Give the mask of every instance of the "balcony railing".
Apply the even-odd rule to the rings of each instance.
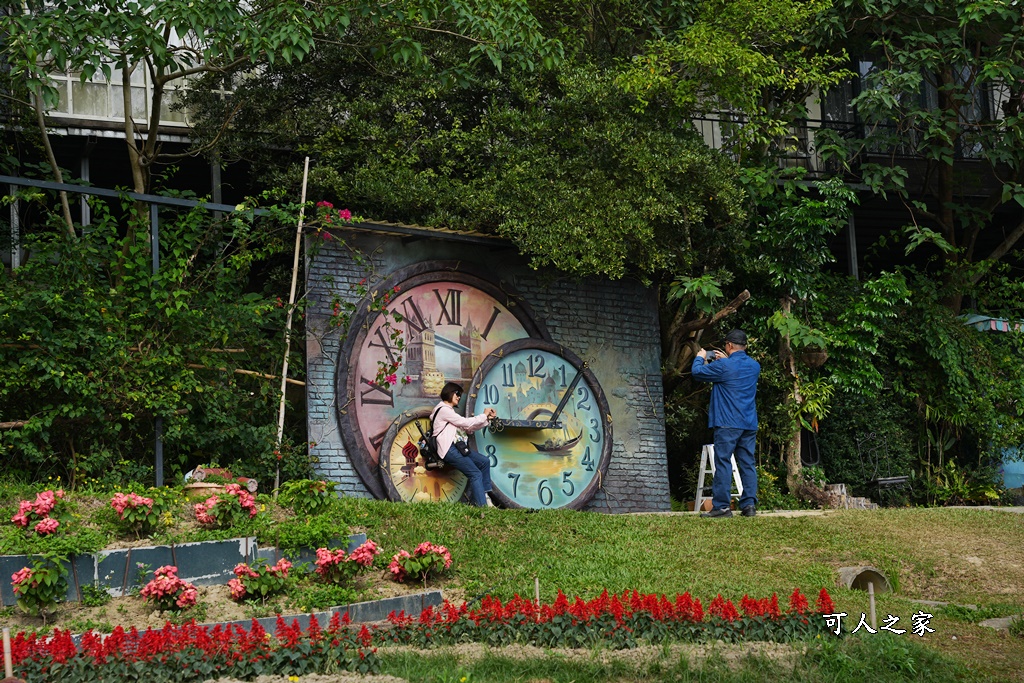
[[[826,129],[839,132],[841,136],[849,138],[857,134],[859,130],[858,124],[851,123],[805,119],[791,129],[790,134],[775,141],[770,150],[781,168],[803,168],[811,177],[820,177],[840,173],[843,167],[836,161],[823,159],[815,142],[818,132]],[[711,116],[693,119],[693,124],[708,146],[731,153],[735,142],[740,134],[740,130],[746,123],[742,118],[725,115],[721,116]]]
[[[868,142],[851,164],[855,166],[869,156],[883,156],[896,159],[911,160],[924,159],[921,135],[918,131],[901,129],[895,125],[870,125],[854,122],[842,122],[827,120],[804,119],[790,129],[790,134],[776,141],[770,150],[781,168],[802,168],[812,177],[822,177],[842,173],[842,165],[835,159],[823,159],[816,141],[820,133],[825,130],[837,132],[841,137],[848,139],[867,138]],[[693,125],[710,147],[731,153],[745,120],[723,115],[693,119]],[[980,124],[964,124],[954,144],[954,158],[958,160],[980,159],[984,154]]]
[[[59,102],[56,108],[47,114],[54,119],[71,119],[122,124],[125,114],[125,104],[123,94],[124,72],[114,69],[108,82],[101,73],[83,82],[79,74],[50,74],[58,89]],[[150,118],[154,87],[146,69],[136,69],[129,78],[130,98],[130,113],[133,119],[140,124],[148,122]],[[160,114],[161,126],[186,127],[185,112],[173,108],[178,98],[178,87],[165,88]]]

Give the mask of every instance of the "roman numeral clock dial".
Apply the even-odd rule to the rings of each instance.
[[[462,475],[452,468],[426,473],[416,471],[418,454],[411,456],[406,444],[418,442],[417,422],[424,426],[445,382],[454,381],[469,389],[480,362],[494,350],[512,340],[548,337],[545,329],[534,321],[528,305],[472,268],[456,262],[426,262],[395,272],[379,285],[378,291],[392,291],[390,309],[401,314],[402,321],[387,321],[383,315],[370,309],[365,301],[357,311],[341,351],[336,386],[342,440],[356,472],[374,497],[410,501],[459,499],[466,485]],[[376,381],[381,363],[398,366],[395,384]],[[398,329],[404,349],[390,334]]]
[[[469,398],[469,408],[473,415],[493,407],[499,416],[487,429],[476,432],[471,438],[476,450],[490,458],[493,496],[506,507],[581,509],[601,486],[611,457],[612,443],[611,415],[604,393],[593,372],[575,353],[553,342],[523,338],[507,343],[486,356],[475,376]]]
[[[465,475],[451,467],[428,469],[423,458],[419,453],[418,444],[423,435],[430,429],[430,416],[434,409],[425,407],[402,413],[392,424],[384,436],[380,453],[381,479],[390,500],[409,502],[428,502],[433,501],[458,502],[464,494],[467,484]]]

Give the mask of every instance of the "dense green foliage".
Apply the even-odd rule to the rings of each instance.
[[[1018,9],[1000,0],[952,0],[941,2],[914,0],[837,0],[830,31],[820,39],[845,41],[852,56],[860,60],[861,87],[852,93],[849,115],[861,124],[850,134],[834,133],[818,143],[850,165],[851,174],[878,195],[897,195],[905,208],[901,244],[908,254],[922,245],[929,245],[929,253],[940,255],[946,270],[939,275],[954,286],[945,303],[958,313],[962,298],[1016,247],[1024,231],[1019,207],[1024,206],[1024,127],[1021,106],[1024,101],[1024,60],[1018,46],[1024,32]]]
[[[536,266],[551,265],[579,275],[600,273],[619,278],[628,272],[650,277],[695,257],[694,245],[722,245],[740,224],[745,208],[729,162],[701,142],[694,130],[663,111],[634,112],[631,99],[615,86],[611,73],[588,64],[567,65],[555,74],[486,74],[470,87],[445,86],[417,75],[391,71],[390,78],[375,78],[379,66],[366,64],[354,53],[326,50],[291,72],[281,69],[249,82],[235,97],[251,104],[249,126],[274,132],[278,141],[306,148],[320,159],[311,179],[316,192],[360,208],[363,213],[383,219],[495,231],[516,241]],[[262,159],[268,138],[239,129],[236,154]],[[342,123],[333,113],[341,107],[349,113]]]
[[[110,82],[119,88],[126,104],[121,113],[134,189],[140,193],[149,190],[153,162],[160,158],[159,124],[172,104],[170,88],[205,73],[221,80],[227,72],[303,61],[321,41],[331,43],[346,39],[355,24],[374,28],[377,41],[363,46],[377,57],[408,65],[420,63],[430,58],[418,34],[439,35],[469,43],[464,61],[452,67],[455,74],[483,60],[499,69],[508,61],[528,69],[553,64],[560,56],[560,45],[543,37],[527,2],[405,2],[400,4],[365,2],[305,2],[285,1],[237,3],[232,0],[162,0],[153,4],[110,0],[88,5],[78,2],[29,0],[13,11],[0,13],[0,54],[12,70],[14,101],[39,111],[40,128],[44,127],[42,112],[54,108],[61,98],[53,73],[80,74],[82,81]],[[132,86],[144,70],[153,87],[147,107],[141,107]],[[60,169],[52,168],[56,180],[61,181]],[[72,231],[65,202],[65,220]]]
[[[281,357],[282,308],[262,289],[250,286],[250,278],[280,245],[269,225],[257,230],[241,217],[215,223],[204,210],[163,215],[160,270],[154,275],[148,248],[122,241],[119,221],[101,204],[95,204],[93,226],[78,240],[46,231],[27,238],[33,257],[20,270],[0,276],[0,336],[8,342],[0,346],[0,416],[22,423],[0,432],[7,471],[31,480],[57,474],[70,483],[93,476],[109,484],[152,480],[153,417],[163,417],[168,472],[183,471],[202,463],[218,462],[265,481],[273,473],[277,390],[274,383],[251,372],[272,377]],[[283,460],[287,476],[301,475],[309,470],[303,456]]]

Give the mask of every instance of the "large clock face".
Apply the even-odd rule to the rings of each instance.
[[[426,464],[418,449],[418,444],[423,434],[430,429],[430,417],[433,411],[433,407],[425,407],[402,414],[392,423],[383,440],[380,456],[381,478],[389,498],[394,501],[415,502],[456,502],[461,499],[467,484],[466,476],[453,467],[447,466],[437,469],[426,469]]]
[[[509,426],[497,432],[490,428],[474,433],[475,449],[490,458],[493,495],[505,506],[543,509],[564,507],[579,509],[591,498],[601,484],[611,455],[611,418],[604,394],[594,375],[574,353],[551,342],[529,339],[512,342],[492,352],[481,365],[471,389],[469,406],[473,415],[494,407],[498,417],[510,420],[547,421],[566,397],[559,419],[561,427],[552,429],[526,429]],[[573,381],[582,368],[580,376],[574,387]]]
[[[481,361],[494,349],[514,339],[547,336],[531,317],[529,307],[509,294],[507,286],[500,288],[457,263],[430,262],[397,272],[380,284],[380,291],[392,291],[389,308],[402,314],[402,323],[391,320],[389,329],[384,316],[361,307],[354,318],[340,356],[337,386],[339,420],[344,442],[356,471],[373,495],[382,499],[388,494],[379,471],[380,450],[389,427],[404,413],[438,402],[442,386],[450,380],[468,387]],[[396,384],[376,383],[380,363],[399,362]],[[390,333],[400,331],[406,348],[399,350]]]

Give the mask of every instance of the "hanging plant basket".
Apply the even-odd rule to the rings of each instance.
[[[828,358],[828,354],[825,349],[813,348],[806,348],[801,351],[799,358],[802,365],[811,368],[817,368],[823,365]]]

